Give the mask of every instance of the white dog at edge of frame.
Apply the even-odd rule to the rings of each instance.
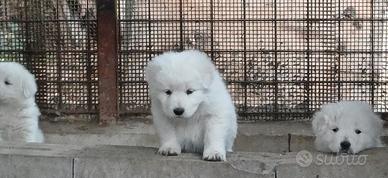
[[[313,131],[316,137],[315,142],[315,146],[318,151],[337,153],[345,153],[356,154],[364,150],[376,147],[383,147],[384,145],[381,140],[381,136],[383,131],[383,122],[378,115],[374,113],[370,105],[364,102],[356,101],[342,101],[335,103],[330,103],[325,105],[313,115],[312,125]]]
[[[160,145],[158,153],[164,155],[177,155],[183,152],[194,152],[203,153],[203,159],[210,161],[226,161],[226,152],[232,152],[232,149],[237,130],[237,118],[233,102],[224,82],[216,68],[205,53],[195,50],[187,50],[182,52],[167,52],[154,58],[148,65],[145,70],[146,80],[149,85],[149,92],[151,99],[151,109],[153,117],[153,122],[160,140]]]
[[[36,142],[40,143],[44,142],[44,137],[42,132],[38,125],[40,113],[39,109],[35,102],[35,95],[37,91],[37,85],[34,77],[23,65],[13,62],[0,62],[0,141],[15,142]]]

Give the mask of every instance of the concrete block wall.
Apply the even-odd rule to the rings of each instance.
[[[294,152],[290,152],[282,154],[278,153],[250,152],[236,152],[227,155],[227,162],[209,162],[201,160],[201,155],[197,154],[184,154],[177,156],[168,157],[162,156],[156,154],[156,148],[122,146],[114,146],[110,145],[102,146],[80,146],[49,144],[22,144],[2,143],[0,146],[0,177],[9,178],[113,178],[148,177],[202,177],[210,178],[214,177],[233,178],[237,177],[248,178],[252,177],[267,178],[317,178],[344,178],[349,177],[358,178],[373,177],[380,178],[388,176],[387,162],[388,153],[388,149],[384,148],[369,150],[362,153],[362,155],[367,155],[367,159],[363,165],[351,165],[347,164],[333,165],[328,164],[319,165],[317,161],[313,161],[307,166],[300,163],[298,153]],[[335,155],[323,154],[332,160],[339,157]],[[310,152],[312,157],[316,157],[322,153]]]
[[[151,123],[143,120],[129,120],[121,122],[117,125],[103,128],[99,127],[95,124],[89,123],[60,123],[42,122],[42,127],[45,133],[47,143],[61,144],[88,145],[121,145],[130,146],[159,147],[158,139]],[[270,152],[275,153],[296,152],[302,150],[314,151],[313,144],[314,138],[312,132],[310,122],[285,122],[268,122],[246,123],[240,123],[239,125],[237,138],[235,139],[234,151],[253,152]],[[388,141],[388,128],[382,138]]]

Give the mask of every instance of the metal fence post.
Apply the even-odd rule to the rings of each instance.
[[[99,115],[99,123],[104,126],[110,123],[114,123],[118,115],[118,106],[117,77],[117,70],[118,66],[117,57],[117,24],[116,7],[115,0],[96,0],[97,8],[97,14],[98,46],[98,59],[99,89],[99,105],[98,109]]]

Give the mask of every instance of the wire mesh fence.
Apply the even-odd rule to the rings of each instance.
[[[275,119],[273,120],[305,119],[323,103],[340,100],[360,100],[370,102],[377,112],[387,113],[388,53],[388,0],[261,0],[171,0],[167,1],[151,0],[117,0],[116,4],[119,29],[117,79],[119,113],[129,115],[149,113],[148,87],[144,80],[143,68],[153,56],[168,50],[201,49],[209,54],[225,79],[241,119],[248,120]],[[0,52],[2,60],[15,60],[25,63],[38,78],[40,88],[37,98],[39,105],[46,111],[53,112],[94,114],[98,112],[98,88],[97,43],[105,43],[99,40],[96,30],[97,16],[96,2],[91,0],[16,0],[11,2],[7,0],[0,0]]]
[[[0,0],[0,55],[2,61],[16,61],[26,65],[29,70],[36,75],[39,86],[39,91],[37,95],[37,102],[44,113],[92,113],[96,111],[97,86],[96,55],[96,40],[95,25],[96,27],[95,3],[90,0],[11,0]]]
[[[377,112],[387,112],[386,94],[387,86],[387,33],[388,1],[356,0],[330,0],[326,1],[314,0],[305,1],[300,0],[182,0],[159,1],[155,0],[121,0],[119,4],[121,35],[120,48],[120,95],[121,113],[147,112],[149,103],[146,84],[143,80],[142,68],[152,56],[167,50],[179,50],[195,48],[206,51],[212,58],[226,80],[241,118],[249,120],[264,119],[304,119],[323,103],[340,100],[362,100],[371,103]]]

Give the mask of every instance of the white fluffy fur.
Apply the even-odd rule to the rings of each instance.
[[[383,145],[380,138],[383,128],[383,121],[373,112],[371,107],[366,103],[355,101],[341,101],[341,102],[324,105],[313,117],[312,125],[314,133],[316,137],[315,144],[317,150],[324,152],[335,152],[333,153],[344,152],[341,148],[341,142],[346,141],[350,142],[350,149],[345,151],[345,152],[354,154],[368,148],[379,147]],[[362,132],[358,134],[356,132],[357,129]],[[336,127],[338,129],[335,133]]]
[[[39,128],[38,123],[38,118],[40,114],[39,110],[35,102],[35,93],[37,92],[37,88],[34,76],[20,64],[12,62],[0,62],[0,141],[21,142],[43,142],[44,140],[42,132]]]
[[[149,85],[149,93],[151,98],[153,119],[155,127],[160,139],[160,144],[159,153],[165,155],[174,155],[179,154],[183,151],[192,152],[203,152],[203,159],[217,161],[226,159],[226,151],[231,151],[237,130],[237,125],[235,109],[230,96],[224,83],[218,72],[208,56],[205,53],[194,50],[190,50],[182,52],[167,52],[154,58],[145,69],[146,79]],[[185,110],[181,117],[174,114],[173,110],[179,107]],[[193,90],[193,94],[187,94],[186,90]],[[166,94],[167,89],[171,91],[170,95]]]

